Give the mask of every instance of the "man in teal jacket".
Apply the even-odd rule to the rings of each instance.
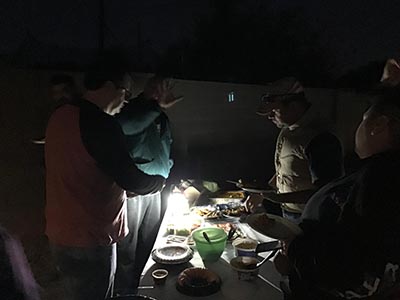
[[[137,167],[145,173],[151,175],[159,175],[168,178],[173,162],[170,158],[170,152],[172,140],[170,127],[168,118],[164,110],[183,98],[176,98],[171,91],[170,80],[160,77],[152,77],[148,81],[143,92],[136,98],[131,100],[116,117],[120,124],[126,137],[129,152]],[[161,193],[155,193],[142,196],[138,195],[128,195],[128,224],[130,233],[118,246],[118,252],[119,258],[116,277],[116,291],[125,294],[135,292],[140,279],[140,275],[151,252],[157,234],[161,219]]]

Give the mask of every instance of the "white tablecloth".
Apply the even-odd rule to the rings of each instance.
[[[200,298],[206,300],[222,299],[231,300],[242,300],[246,299],[257,300],[283,300],[283,295],[279,287],[280,276],[276,271],[271,261],[266,262],[261,268],[258,278],[252,281],[247,281],[239,280],[237,272],[232,269],[229,264],[230,259],[234,257],[234,251],[230,242],[227,242],[226,248],[220,259],[216,262],[212,263],[204,263],[196,250],[193,258],[189,263],[181,265],[162,265],[156,264],[150,257],[144,270],[138,293],[156,298],[158,300],[177,300],[192,299],[193,297],[184,295],[177,291],[175,286],[177,278],[180,272],[189,267],[206,267],[220,276],[222,283],[220,291],[212,295]],[[170,212],[167,210],[158,235],[154,248],[157,248],[165,244],[166,227],[170,222]],[[169,274],[164,285],[154,285],[151,273],[153,270],[160,268],[167,269]],[[246,224],[239,223],[239,225],[243,232],[249,237],[263,242],[270,241],[271,239],[254,231]]]

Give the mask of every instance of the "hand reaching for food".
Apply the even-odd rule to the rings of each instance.
[[[250,194],[246,199],[244,203],[246,210],[247,211],[252,213],[255,212],[258,207],[262,206],[262,204],[264,197],[260,194]]]
[[[291,265],[288,256],[284,255],[282,252],[278,252],[274,259],[274,265],[277,271],[282,275],[284,275],[284,276],[289,274],[291,269]]]

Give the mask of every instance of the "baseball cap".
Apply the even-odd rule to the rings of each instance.
[[[268,92],[262,95],[260,99],[260,103],[256,113],[260,115],[267,115],[270,109],[269,104],[273,103],[278,96],[281,99],[293,99],[293,96],[304,96],[304,89],[301,83],[294,77],[287,77],[278,80],[267,85]]]

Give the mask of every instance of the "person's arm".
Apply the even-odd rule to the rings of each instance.
[[[268,182],[268,186],[272,188],[270,193],[252,193],[248,196],[244,202],[244,204],[246,211],[251,212],[255,212],[257,208],[261,206],[262,203],[267,200],[267,196],[266,195],[271,193],[275,195],[277,187],[276,184],[276,174],[274,174],[270,179]],[[236,185],[238,186],[237,187],[241,188],[245,185],[241,183]]]
[[[149,100],[141,99],[137,100],[133,99],[132,101],[125,106],[119,114],[115,115],[115,119],[116,118],[120,124],[124,134],[129,135],[133,135],[137,134],[141,132],[151,124],[159,117],[162,112],[161,108],[155,100]]]
[[[277,185],[276,183],[277,177],[276,173],[275,173],[268,182],[268,185],[272,187],[275,190],[277,190]]]
[[[400,202],[397,196],[399,191],[400,179],[398,172],[400,165],[398,157],[399,153],[393,153],[385,157],[382,157],[370,163],[357,182],[354,209],[357,215],[360,219],[365,229],[363,232],[365,239],[374,236],[375,243],[367,246],[375,258],[376,262],[384,264],[386,260],[396,261],[400,260]],[[343,216],[348,218],[348,214]]]
[[[358,271],[362,262],[360,250],[354,242],[345,227],[335,224],[331,226],[318,222],[314,222],[313,224],[309,224],[307,231],[304,231],[302,235],[296,237],[290,244],[288,248],[288,264],[286,269],[289,273],[289,281],[293,293],[297,295],[311,295],[323,289],[340,289],[347,285],[352,286],[359,277]]]
[[[80,122],[81,134],[83,142],[88,152],[96,161],[99,167],[107,174],[114,179],[117,184],[124,189],[137,194],[147,194],[161,190],[164,184],[165,180],[162,176],[154,175],[148,175],[139,170],[129,155],[125,143],[125,137],[118,123],[112,117],[100,112],[93,112],[90,110],[81,109]]]
[[[302,191],[286,193],[263,193],[264,198],[267,200],[277,203],[294,203],[303,204],[307,202],[310,197],[314,194],[316,190],[304,190]]]
[[[343,154],[341,143],[336,136],[329,132],[324,132],[313,138],[305,150],[305,153],[309,161],[309,168],[313,184],[317,187],[320,187],[344,175]]]

